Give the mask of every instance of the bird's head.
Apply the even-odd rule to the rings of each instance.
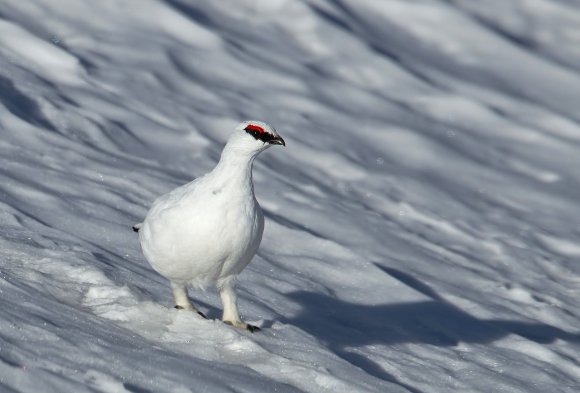
[[[241,150],[250,153],[255,152],[257,153],[273,145],[280,145],[285,146],[285,140],[276,132],[275,128],[268,124],[260,121],[245,121],[238,125],[228,141],[228,145],[236,150]]]

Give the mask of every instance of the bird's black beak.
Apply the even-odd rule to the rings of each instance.
[[[285,142],[283,138],[279,136],[275,136],[275,137],[269,140],[268,143],[274,145],[279,145],[286,146]]]

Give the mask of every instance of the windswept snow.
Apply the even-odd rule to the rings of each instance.
[[[580,7],[572,0],[463,1],[349,0],[255,1],[115,0],[84,2],[73,0],[0,1],[0,392],[426,392],[580,392],[580,204]],[[212,320],[172,309],[170,285],[145,262],[131,225],[141,220],[154,198],[212,169],[233,126],[245,119],[260,119],[273,124],[287,142],[287,149],[270,149],[254,166],[256,192],[266,215],[266,230],[259,254],[239,278],[240,309],[247,321],[264,328],[256,335],[219,323],[220,303],[215,292],[190,291],[191,298]]]

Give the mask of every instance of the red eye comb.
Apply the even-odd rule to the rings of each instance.
[[[253,124],[249,124],[245,129],[246,130],[256,131],[262,133],[266,131],[261,127]]]

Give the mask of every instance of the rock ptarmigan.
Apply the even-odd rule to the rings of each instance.
[[[177,308],[200,312],[189,302],[186,286],[191,285],[203,288],[214,283],[219,290],[223,308],[222,322],[252,331],[259,329],[242,321],[238,312],[234,288],[236,276],[246,267],[255,254],[261,242],[264,226],[264,216],[254,194],[252,175],[252,164],[258,154],[272,145],[286,145],[284,140],[271,125],[257,121],[245,121],[236,127],[224,148],[219,162],[211,172],[160,197],[153,203],[143,222],[132,227],[138,234],[143,253],[154,269],[170,281]]]

